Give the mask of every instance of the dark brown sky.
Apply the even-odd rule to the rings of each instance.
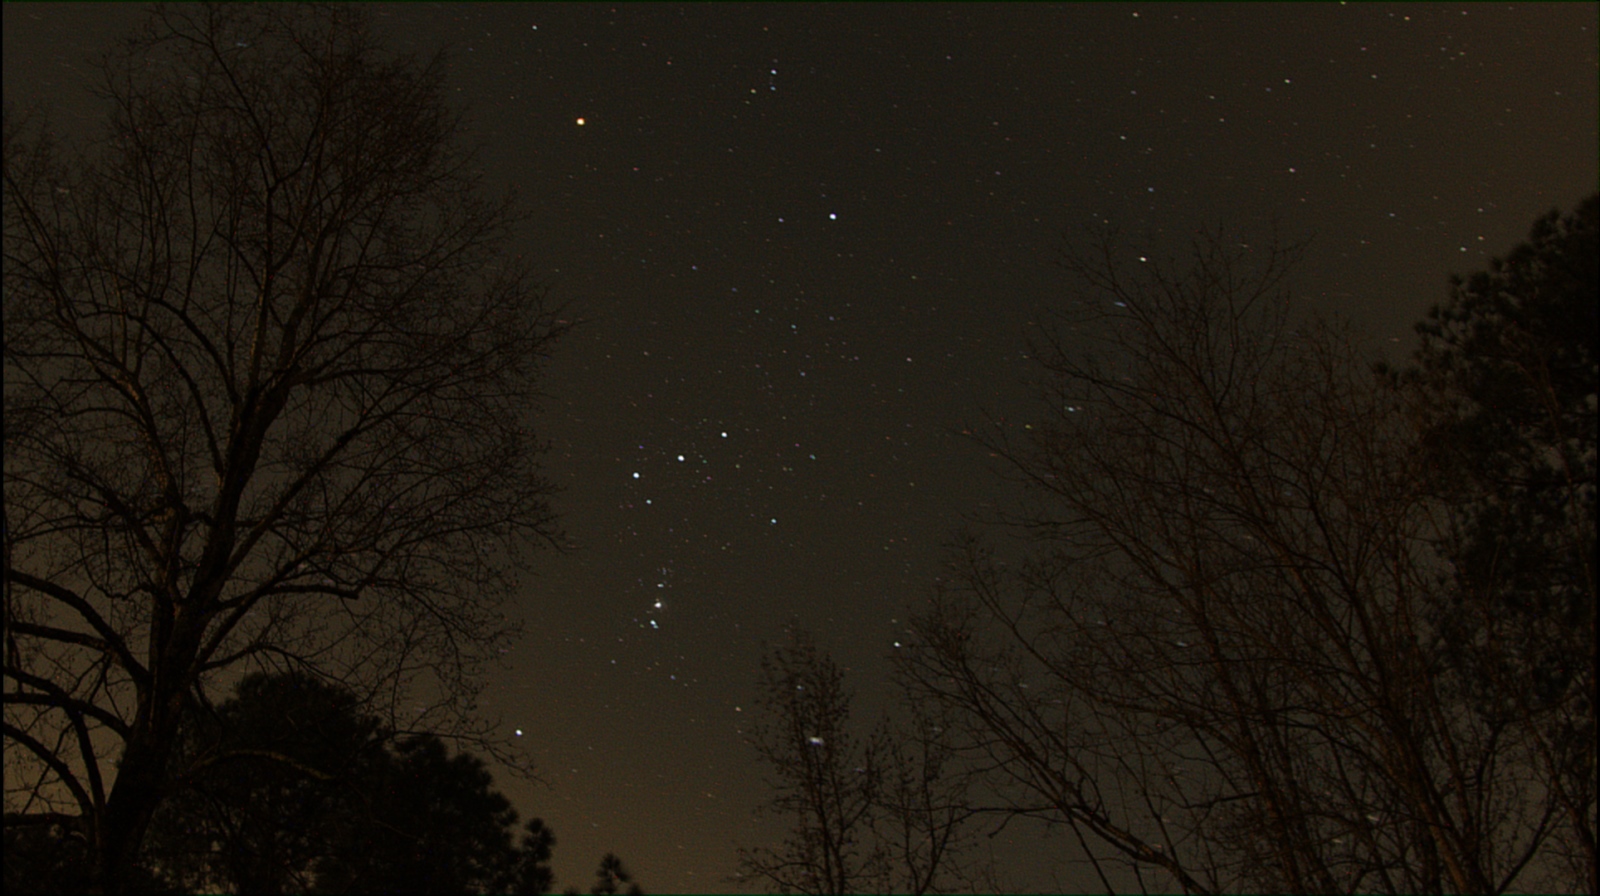
[[[1513,245],[1542,211],[1569,207],[1597,186],[1596,4],[1473,5],[504,5],[417,4],[373,7],[396,49],[454,46],[454,86],[473,112],[491,180],[520,188],[535,217],[522,246],[587,322],[562,348],[553,366],[543,418],[573,554],[543,557],[520,605],[531,633],[496,676],[490,700],[547,773],[549,789],[501,780],[524,815],[542,815],[556,831],[558,886],[585,884],[602,851],[617,850],[653,892],[730,890],[734,841],[757,842],[778,828],[750,816],[763,791],[741,736],[760,648],[791,618],[817,631],[868,701],[879,695],[898,624],[938,573],[939,545],[963,517],[1006,495],[983,454],[951,432],[989,410],[1015,425],[1027,418],[1026,324],[1070,296],[1052,260],[1067,236],[1104,220],[1167,245],[1206,225],[1313,241],[1296,281],[1310,308],[1352,316],[1379,348],[1408,348],[1410,324],[1444,295],[1447,274],[1478,269]],[[52,102],[62,129],[81,129],[98,114],[82,92],[88,56],[136,20],[136,6],[4,4],[4,93],[7,103]],[[1029,857],[1008,863],[1016,887],[1072,886],[1066,843],[1026,832],[1007,847]]]

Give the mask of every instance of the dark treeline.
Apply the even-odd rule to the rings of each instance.
[[[211,709],[195,706],[186,718],[171,789],[153,820],[127,888],[141,892],[513,894],[545,894],[556,884],[550,865],[556,837],[538,817],[518,828],[518,814],[497,790],[481,759],[452,751],[433,735],[397,736],[361,709],[351,692],[292,673],[246,677],[231,698]],[[95,884],[86,841],[68,825],[7,826],[5,831],[5,886],[8,893],[81,893]],[[620,859],[608,853],[600,862],[590,894],[640,893]]]

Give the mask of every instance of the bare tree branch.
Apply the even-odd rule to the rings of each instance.
[[[1210,233],[1196,240],[1185,263],[1127,257],[1109,241],[1066,264],[1086,289],[1035,349],[1045,372],[1039,413],[1021,433],[994,426],[979,437],[1026,489],[1025,503],[999,520],[1021,536],[1013,554],[967,536],[952,549],[952,576],[919,619],[902,671],[922,697],[957,720],[960,759],[1013,802],[1009,812],[1071,826],[1109,889],[1104,859],[1120,860],[1134,882],[1153,869],[1183,891],[1487,891],[1555,879],[1544,854],[1560,790],[1540,778],[1538,727],[1488,718],[1474,708],[1440,658],[1434,615],[1446,577],[1435,547],[1444,518],[1402,396],[1375,376],[1347,333],[1324,323],[1291,321],[1286,284],[1296,251],[1253,247]]]
[[[56,779],[80,805],[99,884],[113,890],[129,879],[149,817],[161,798],[183,708],[248,671],[293,668],[351,687],[400,730],[435,730],[522,765],[471,716],[478,672],[515,628],[500,607],[531,547],[557,540],[531,418],[542,360],[565,327],[506,243],[520,219],[510,199],[486,199],[470,153],[456,146],[460,117],[444,103],[442,61],[392,58],[381,51],[356,7],[160,7],[136,36],[101,59],[99,95],[110,108],[108,140],[72,157],[28,121],[8,115],[5,126],[5,453],[6,735],[40,771],[8,778],[7,805],[47,799]]]

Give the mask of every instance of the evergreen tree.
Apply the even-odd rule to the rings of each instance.
[[[518,816],[506,798],[492,789],[492,779],[481,760],[466,754],[451,755],[442,741],[430,735],[402,739],[361,788],[361,799],[335,829],[329,855],[316,862],[315,891],[331,893],[475,893],[493,890],[519,860],[510,836]]]
[[[1435,619],[1448,662],[1463,674],[1476,708],[1492,721],[1534,720],[1541,740],[1536,749],[1566,810],[1557,823],[1580,847],[1573,856],[1595,888],[1595,760],[1596,450],[1600,323],[1600,199],[1597,194],[1564,217],[1553,211],[1536,222],[1527,241],[1470,278],[1453,278],[1450,298],[1417,326],[1421,343],[1403,380],[1413,388],[1438,492],[1451,510],[1441,551],[1450,564],[1453,584]]]
[[[592,896],[614,896],[620,892],[625,892],[630,896],[641,896],[642,891],[638,885],[633,883],[631,874],[627,871],[621,860],[614,854],[608,852],[603,856],[596,873],[596,880],[591,886],[589,892]],[[625,885],[627,887],[625,891],[621,888]]]
[[[361,714],[355,697],[343,689],[299,673],[248,676],[237,685],[235,695],[212,711],[194,705],[187,714],[173,795],[154,816],[145,851],[146,863],[160,866],[168,878],[191,889],[223,886],[243,892],[272,893],[303,891],[311,882],[310,865],[325,855],[335,832],[362,804],[361,795],[389,760],[383,748],[385,734],[376,720]]]
[[[555,838],[553,831],[538,817],[528,821],[522,840],[517,861],[496,889],[500,891],[528,896],[541,896],[552,889],[554,881],[553,871],[550,866]]]
[[[496,789],[484,762],[467,753],[452,753],[437,736],[394,737],[345,690],[300,674],[251,675],[238,684],[235,696],[213,710],[192,706],[181,746],[176,784],[152,824],[143,859],[167,885],[187,891],[224,890],[245,893],[549,893],[554,883],[550,862],[556,837],[540,818],[527,822],[519,845],[513,842],[518,814]],[[65,848],[29,853],[27,864],[13,862],[10,846],[36,844],[41,837],[26,838],[8,832],[7,881],[46,874],[45,890],[72,890],[88,879],[73,875],[73,852]],[[598,883],[620,888],[633,880],[614,856],[607,854]]]

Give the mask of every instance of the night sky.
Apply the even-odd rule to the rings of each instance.
[[[790,619],[817,632],[861,694],[860,716],[875,712],[902,622],[939,573],[941,544],[964,519],[1008,498],[989,457],[959,433],[988,414],[1019,427],[1029,414],[1028,324],[1071,297],[1055,261],[1064,243],[1105,222],[1170,249],[1202,226],[1312,241],[1294,282],[1310,307],[1352,317],[1378,350],[1408,351],[1412,323],[1446,294],[1446,278],[1508,251],[1541,212],[1569,208],[1597,186],[1597,4],[1417,5],[440,5],[375,5],[380,30],[398,51],[453,47],[453,91],[469,108],[489,183],[518,189],[533,217],[519,245],[583,324],[557,351],[541,416],[571,552],[541,554],[519,602],[529,635],[506,656],[485,701],[534,757],[550,786],[499,778],[524,816],[540,815],[555,829],[557,886],[586,885],[602,851],[616,850],[650,891],[734,890],[735,844],[774,841],[782,826],[751,815],[766,791],[742,735],[760,654]],[[101,115],[84,93],[88,56],[131,27],[138,7],[4,4],[5,102],[54,104],[58,128],[79,134]],[[1033,857],[1008,864],[1012,886],[1072,886],[1064,841],[1022,831],[1007,847]]]

